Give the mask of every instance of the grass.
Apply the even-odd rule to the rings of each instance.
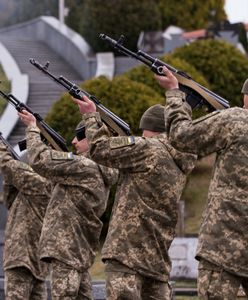
[[[103,280],[105,279],[104,266],[103,262],[101,260],[101,256],[99,252],[96,256],[95,261],[93,265],[90,270],[90,273],[93,280]]]
[[[207,198],[208,189],[210,181],[212,174],[212,169],[214,162],[214,156],[210,156],[198,161],[198,162],[195,168],[191,174],[188,178],[188,181],[186,187],[182,196],[182,198],[185,202],[185,236],[193,235],[197,235],[200,227],[202,213],[206,204]]]

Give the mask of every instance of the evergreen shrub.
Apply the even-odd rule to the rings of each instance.
[[[209,40],[199,40],[175,50],[173,56],[181,58],[185,60],[201,72],[208,81],[211,87],[211,90],[229,101],[230,101],[231,106],[242,106],[242,100],[241,89],[244,82],[248,75],[248,57],[241,53],[242,52],[232,45],[224,41],[208,39]]]

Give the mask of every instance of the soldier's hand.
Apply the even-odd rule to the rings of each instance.
[[[76,103],[78,105],[80,113],[82,114],[86,114],[89,113],[94,112],[96,111],[96,107],[94,102],[90,100],[87,96],[83,96],[82,99],[83,100],[79,100],[75,98],[73,98],[74,103]]]
[[[23,123],[27,126],[36,126],[36,120],[34,116],[32,114],[25,110],[20,111],[22,112],[18,112],[18,114]]]
[[[163,72],[165,75],[166,76],[155,75],[155,79],[158,81],[161,86],[167,90],[169,90],[178,89],[179,87],[178,81],[177,79],[168,68],[164,66],[163,68]]]

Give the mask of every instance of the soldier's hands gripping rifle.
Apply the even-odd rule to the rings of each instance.
[[[103,106],[99,100],[95,96],[90,94],[78,86],[74,83],[69,81],[69,80],[62,76],[57,77],[48,71],[49,63],[48,61],[44,66],[34,59],[30,57],[30,63],[49,77],[57,83],[67,89],[70,95],[79,100],[82,100],[82,96],[84,95],[86,96],[95,103],[97,111],[99,112],[102,120],[109,128],[111,132],[115,135],[130,135],[130,128],[128,124],[112,112]]]
[[[39,114],[34,112],[25,104],[20,101],[14,96],[11,94],[6,94],[2,91],[0,89],[0,95],[11,104],[15,107],[18,112],[25,110],[32,114],[35,117],[37,126],[40,129],[42,138],[46,140],[53,148],[57,150],[62,151],[68,152],[64,138],[61,136],[53,129],[47,124]],[[23,146],[21,150],[25,150],[25,141],[26,140],[22,141],[22,146]]]
[[[0,133],[0,139],[5,146],[6,146],[7,150],[11,153],[12,157],[16,160],[20,160],[20,157],[19,156],[13,148],[3,136],[1,131]]]
[[[122,54],[136,59],[140,61],[149,67],[152,71],[158,75],[163,75],[163,66],[166,66],[174,75],[177,79],[179,83],[179,89],[186,93],[186,100],[190,105],[193,109],[200,106],[205,105],[208,107],[209,111],[212,111],[221,109],[225,109],[230,107],[229,102],[225,99],[214,93],[193,80],[189,75],[182,71],[180,71],[160,60],[140,50],[133,52],[123,46],[124,38],[123,34],[117,41],[104,34],[100,34],[100,38],[110,43],[112,47]]]

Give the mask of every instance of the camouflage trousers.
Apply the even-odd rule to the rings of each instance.
[[[28,269],[24,267],[17,267],[15,268],[6,270],[5,273],[5,284],[4,282],[5,298],[7,300],[22,300],[26,299],[35,300],[47,300],[47,291],[45,281],[37,280]]]
[[[142,276],[136,272],[125,266],[117,262],[109,259],[106,263],[106,299],[109,300],[159,300],[168,300],[172,299],[172,294],[171,289],[168,283],[155,280],[154,279]]]
[[[52,260],[51,292],[53,300],[62,300],[60,299],[67,300],[93,300],[91,281],[90,275],[87,269],[85,272],[80,272],[66,264],[63,263],[57,260]]]
[[[248,278],[236,276],[235,275],[225,271],[219,267],[215,265],[204,260],[201,260],[199,264],[198,283],[198,295],[200,299],[205,300],[209,299],[214,300],[232,300],[236,299],[240,286],[242,285],[244,291],[248,299]]]

